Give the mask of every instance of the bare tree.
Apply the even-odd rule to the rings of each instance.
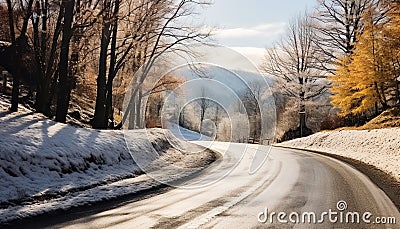
[[[246,112],[249,118],[250,128],[250,133],[252,136],[252,143],[255,143],[256,141],[261,142],[261,127],[260,129],[261,123],[261,116],[260,105],[259,103],[262,99],[263,89],[261,85],[256,82],[251,82],[249,86],[246,90],[241,97],[241,100],[246,110]]]
[[[129,69],[132,73],[137,71],[139,67],[149,62],[143,69],[143,74],[135,79],[137,87],[134,93],[137,98],[132,110],[135,115],[135,126],[143,126],[144,124],[140,118],[141,116],[142,99],[150,94],[141,90],[141,85],[147,76],[147,72],[155,59],[162,53],[168,50],[172,50],[174,45],[181,44],[186,40],[194,39],[200,37],[199,33],[196,33],[184,26],[180,27],[175,25],[179,18],[191,15],[191,13],[188,9],[189,5],[198,2],[190,0],[183,0],[177,3],[173,1],[155,1],[147,0],[138,2],[132,1],[109,0],[105,2],[103,16],[103,30],[100,54],[99,73],[98,82],[95,115],[92,122],[94,127],[99,128],[106,128],[108,120],[113,120],[113,82],[119,72],[128,60],[133,65]]]
[[[135,53],[137,52],[141,53],[141,44],[143,39],[147,37],[151,27],[150,24],[160,20],[153,17],[157,14],[157,9],[161,2],[147,1],[137,2],[131,1],[109,0],[102,3],[101,38],[99,58],[97,85],[97,91],[95,113],[92,122],[92,126],[96,128],[107,128],[108,120],[113,121],[113,88],[114,80],[117,76],[118,72],[122,69],[125,64],[126,60],[131,60],[136,66]],[[129,71],[134,72],[138,67],[128,68]]]
[[[95,128],[107,128],[106,104],[107,92],[107,70],[108,54],[109,46],[112,39],[113,48],[111,58],[111,66],[115,63],[115,46],[114,40],[117,40],[116,35],[114,31],[117,31],[118,19],[117,17],[119,9],[119,0],[114,1],[110,0],[106,0],[102,5],[102,31],[100,49],[99,65],[99,69],[97,81],[97,88],[96,105],[95,110],[94,117],[92,121],[92,126]],[[114,2],[114,8],[112,6]]]
[[[206,88],[203,86],[201,89],[201,95],[199,99],[197,101],[200,108],[200,126],[204,120],[205,116],[205,114],[208,108],[210,108],[213,104],[213,102],[208,99],[207,96]]]
[[[334,68],[332,63],[340,57],[350,54],[354,48],[354,43],[357,42],[358,37],[357,36],[362,28],[362,16],[366,9],[368,9],[372,4],[376,4],[377,0],[318,0],[319,4],[316,12],[313,17],[317,23],[313,25],[317,32],[317,39],[315,39],[315,43],[323,54],[324,55],[319,55],[320,61],[325,69],[333,72]]]
[[[209,4],[205,1],[191,0],[181,0],[177,1],[161,1],[156,9],[157,14],[151,14],[156,20],[152,17],[148,17],[150,27],[146,36],[140,42],[135,56],[137,66],[144,64],[138,77],[133,79],[135,87],[132,89],[130,103],[129,101],[128,112],[124,113],[122,121],[118,126],[120,128],[130,114],[131,118],[129,122],[130,127],[135,128],[139,128],[144,127],[141,110],[142,110],[142,101],[145,97],[143,90],[143,85],[155,61],[166,52],[182,51],[178,46],[185,46],[187,47],[195,42],[202,42],[210,36],[210,32],[205,32],[191,25],[182,25],[183,20],[193,14],[193,7],[200,5]]]
[[[302,136],[303,132],[306,128],[306,111],[305,102],[324,94],[328,89],[328,85],[326,81],[324,72],[320,70],[318,58],[318,48],[315,44],[316,35],[314,30],[310,23],[310,18],[306,15],[301,15],[289,24],[287,32],[281,41],[273,48],[267,50],[266,56],[266,60],[262,68],[266,73],[276,77],[275,88],[285,96],[296,100],[299,105],[299,121],[300,135]]]
[[[34,15],[31,19],[33,32],[32,36],[33,50],[35,58],[35,65],[38,69],[36,79],[37,77],[37,91],[35,105],[36,111],[44,114],[48,116],[52,116],[51,103],[55,93],[58,79],[58,73],[57,75],[58,65],[59,40],[62,30],[62,24],[64,16],[64,9],[62,4],[59,8],[58,15],[55,17],[51,16],[55,7],[54,5],[49,3],[48,0],[36,0],[34,10]]]
[[[27,33],[29,20],[32,14],[33,0],[30,0],[25,4],[21,1],[19,5],[20,9],[24,13],[22,21],[22,26],[19,31],[19,36],[17,37],[15,29],[17,27],[19,20],[14,20],[14,6],[11,0],[7,0],[7,6],[10,32],[11,40],[12,44],[9,50],[10,52],[10,59],[12,63],[9,64],[8,69],[13,75],[13,83],[11,105],[10,111],[14,112],[18,110],[20,81],[22,72],[20,67],[24,65],[24,60],[29,54],[29,48]]]
[[[70,96],[72,88],[73,80],[69,67],[69,57],[70,43],[72,35],[72,28],[73,18],[74,14],[75,0],[63,0],[61,6],[64,10],[64,16],[61,47],[59,65],[59,91],[57,99],[56,121],[62,122],[66,122],[66,118],[70,101]]]

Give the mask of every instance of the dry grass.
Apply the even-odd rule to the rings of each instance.
[[[396,106],[389,109],[383,112],[379,115],[364,125],[362,126],[348,126],[342,127],[332,130],[323,130],[320,132],[327,132],[345,130],[370,130],[387,128],[400,127],[400,106]]]
[[[388,128],[393,127],[400,127],[400,107],[398,106],[393,108],[392,108],[385,111],[380,115],[375,118],[363,126],[361,128],[369,130],[370,129]]]
[[[387,128],[400,127],[400,106],[396,106],[385,111],[381,114],[362,126],[356,127],[343,127],[330,131],[351,130],[369,130]],[[331,132],[328,130],[326,131],[321,131],[324,132]]]

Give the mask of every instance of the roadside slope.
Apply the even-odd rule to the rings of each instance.
[[[123,131],[102,131],[75,127],[68,125],[54,122],[39,114],[35,114],[21,107],[18,113],[11,113],[7,111],[9,104],[4,101],[0,100],[0,179],[3,183],[0,187],[0,224],[15,219],[41,214],[45,212],[74,207],[118,197],[155,187],[161,183],[170,182],[189,176],[205,167],[219,157],[208,149],[193,155],[192,150],[199,151],[199,147],[188,143],[179,141],[168,131],[160,129],[140,130],[129,130],[124,135]],[[146,166],[150,167],[154,174],[147,175],[143,174],[143,163],[139,166],[132,158],[138,158],[147,162]],[[188,168],[185,173],[178,173],[172,169],[165,170],[167,164],[177,168]],[[175,149],[173,145],[179,145],[180,150]],[[131,140],[126,141],[125,136]],[[126,142],[128,142],[129,152]]]

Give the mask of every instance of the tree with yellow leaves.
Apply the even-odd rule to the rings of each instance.
[[[392,2],[386,16],[385,20],[375,20],[375,16],[377,12],[376,8],[371,8],[363,15],[364,27],[355,46],[353,53],[343,58],[338,61],[336,74],[331,77],[333,84],[332,92],[335,94],[332,97],[332,104],[341,109],[340,115],[344,116],[349,115],[359,115],[375,109],[376,113],[380,110],[384,110],[399,103],[399,81],[398,81],[400,66],[400,43],[398,39],[400,35],[400,4],[396,2]]]

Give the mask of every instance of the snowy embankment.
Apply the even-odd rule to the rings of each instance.
[[[348,158],[362,162],[372,166],[390,175],[400,182],[400,128],[388,128],[386,129],[362,130],[345,130],[317,133],[308,137],[298,139],[278,144],[278,146],[282,146],[307,149],[319,151]]]
[[[175,137],[186,141],[208,141],[212,140],[211,137],[209,137],[207,136],[191,130],[184,128],[183,127],[173,123],[168,123],[168,128]]]
[[[31,216],[58,209],[65,209],[105,200],[157,187],[161,183],[172,182],[190,175],[204,168],[218,157],[215,153],[205,149],[200,153],[192,154],[191,150],[199,151],[198,147],[178,140],[169,132],[161,129],[126,131],[126,137],[131,139],[125,142],[124,133],[120,131],[100,131],[73,127],[65,124],[56,123],[38,114],[33,114],[26,110],[11,114],[7,111],[9,104],[0,100],[0,221],[2,223],[24,217]],[[143,165],[148,167],[155,173],[151,176],[142,173]],[[143,163],[139,167],[132,157],[140,158]],[[177,151],[172,145],[179,145],[181,149],[187,149],[187,151]],[[166,162],[173,167],[172,169],[164,170]],[[191,168],[184,170],[174,171],[174,167],[181,168]],[[126,142],[129,146],[129,151]]]

